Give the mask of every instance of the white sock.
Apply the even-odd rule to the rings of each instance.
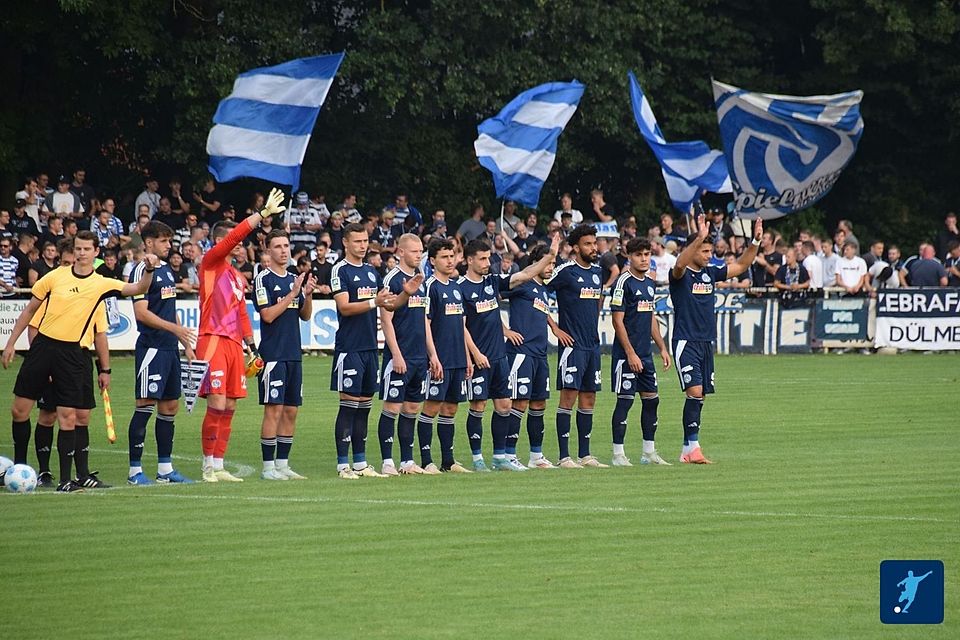
[[[402,469],[406,469],[413,466],[415,461],[411,460],[402,460],[400,466]]]
[[[169,462],[165,463],[158,463],[158,475],[166,475],[172,473],[174,469],[172,463]]]
[[[472,458],[474,462],[483,460],[483,455],[481,454],[474,454],[473,453]]]
[[[203,456],[203,467],[213,467],[214,463],[214,459],[212,455],[210,456],[205,456],[207,455]]]
[[[263,470],[265,471],[272,470],[276,468],[275,462],[271,460],[267,461],[263,461]]]
[[[278,469],[285,469],[289,467],[289,463],[287,459],[277,459],[275,462],[275,467]]]
[[[692,447],[688,444],[684,444],[682,450],[682,455],[686,455],[690,453]]]
[[[385,466],[395,467],[395,464],[392,458],[384,459],[383,464],[383,466],[387,467]]]
[[[338,473],[345,470],[349,469],[350,465],[348,464],[337,464],[337,469]]]
[[[618,444],[614,443],[613,446],[613,454],[616,455],[623,455],[625,454],[624,449],[624,445],[622,444]]]
[[[213,457],[213,466],[215,471],[219,471],[224,470],[224,458],[217,458]]]
[[[506,454],[505,453],[503,454],[493,454],[493,459],[496,460],[502,460],[506,458]]]
[[[655,442],[651,440],[652,441],[642,440],[642,449],[643,453],[647,454],[651,454],[655,452]]]
[[[700,445],[698,440],[691,440],[689,444],[691,452],[692,450],[700,448]]]
[[[543,452],[531,452],[530,457],[530,459],[534,461],[542,459],[544,457],[542,453]]]
[[[354,471],[360,471],[364,469],[368,466],[367,462],[363,461],[365,462],[357,462],[353,463],[353,467]]]
[[[129,472],[129,476],[127,477],[132,477],[139,473],[142,473],[142,467],[140,466],[131,466]]]

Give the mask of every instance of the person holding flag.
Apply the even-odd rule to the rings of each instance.
[[[270,193],[262,210],[249,216],[238,225],[228,220],[219,224],[213,230],[214,245],[203,257],[199,269],[200,291],[200,328],[196,352],[199,359],[209,362],[209,371],[200,388],[199,395],[207,400],[207,409],[202,425],[202,447],[203,451],[202,478],[205,482],[239,482],[243,481],[224,469],[224,459],[228,444],[237,400],[247,396],[244,348],[253,358],[259,358],[245,301],[245,278],[231,263],[231,258],[246,250],[241,242],[267,218],[283,212],[286,207],[281,204],[285,194],[275,187]]]

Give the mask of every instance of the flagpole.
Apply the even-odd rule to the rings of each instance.
[[[501,199],[500,225],[500,232],[503,233],[505,232],[504,223],[504,211],[505,199]]]

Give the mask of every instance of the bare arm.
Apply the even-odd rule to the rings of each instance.
[[[394,302],[397,296],[395,296],[386,289],[381,289],[374,298],[362,301],[350,302],[348,292],[342,291],[336,294],[334,298],[338,312],[343,316],[354,316],[369,312],[377,307],[386,307],[388,302]],[[391,303],[390,309],[395,308]]]
[[[677,258],[677,261],[672,270],[673,277],[677,279],[681,278],[687,267],[693,263],[693,257],[699,252],[703,242],[708,233],[708,229],[705,223],[705,216],[701,213],[697,219],[697,223],[698,233],[696,238],[686,246]]]
[[[148,304],[148,300],[138,300],[134,302],[134,311],[136,320],[141,323],[149,327],[169,332],[175,335],[180,343],[187,349],[191,349],[195,339],[195,332],[177,322],[171,322],[164,320],[149,310]]]
[[[763,226],[762,219],[758,218],[754,224],[754,239],[737,261],[734,264],[727,267],[727,277],[735,277],[745,272],[749,269],[757,255],[760,239],[763,233]],[[772,273],[775,275],[779,265],[776,265]],[[769,264],[766,270],[770,270]]]
[[[529,265],[521,271],[510,276],[508,284],[508,289],[524,283],[530,281],[544,270],[549,262],[556,257],[560,244],[560,235],[556,234],[553,239],[550,250],[546,255],[537,262]]]
[[[9,337],[2,356],[2,365],[6,369],[13,360],[15,349],[15,343],[26,328],[41,304],[41,300],[33,296],[22,311],[10,333]]]
[[[651,319],[651,336],[655,344],[660,351],[663,364],[665,370],[670,368],[670,355],[661,333],[660,328],[660,324],[656,316],[656,313],[653,313]]]
[[[98,372],[98,384],[101,391],[110,387],[110,374],[103,370],[110,370],[110,360],[108,340],[106,332],[97,332],[94,337],[94,345],[99,365]]]

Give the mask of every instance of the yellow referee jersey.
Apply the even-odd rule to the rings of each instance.
[[[38,279],[32,289],[32,295],[44,302],[30,324],[38,329],[41,334],[56,340],[78,343],[88,348],[92,345],[95,332],[94,320],[107,331],[106,313],[103,299],[121,291],[124,285],[122,281],[106,278],[94,272],[82,278],[74,274],[72,267],[61,267]]]
[[[106,313],[106,304],[102,300],[98,305],[95,312],[93,320],[89,325],[87,330],[80,340],[79,343],[82,348],[89,349],[93,347],[94,340],[96,333],[104,332],[105,333],[109,331],[109,325]],[[47,302],[48,301],[44,300],[34,315],[29,324],[32,328],[38,328],[41,320],[46,312]]]

